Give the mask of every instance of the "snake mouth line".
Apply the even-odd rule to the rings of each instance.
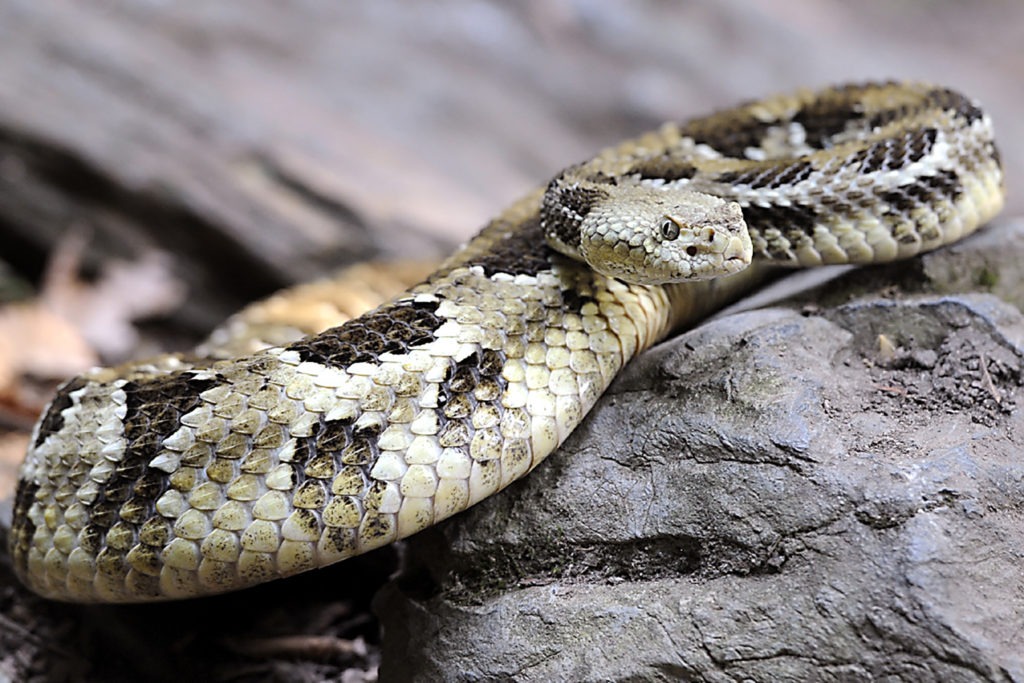
[[[745,269],[750,265],[751,261],[749,258],[745,258],[741,256],[735,256],[726,259],[723,264],[723,269],[730,274],[738,272]]]
[[[742,236],[732,236],[726,248],[722,254],[723,262],[723,269],[730,274],[746,268],[751,263],[753,255],[752,245],[748,235],[744,234]]]

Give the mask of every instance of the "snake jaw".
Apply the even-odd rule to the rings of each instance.
[[[727,245],[722,254],[722,266],[724,271],[730,274],[741,271],[751,264],[753,255],[752,242],[748,231],[745,229],[738,234],[729,236]]]

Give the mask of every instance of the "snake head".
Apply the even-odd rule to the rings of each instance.
[[[740,206],[736,203],[700,192],[639,187],[619,187],[615,197],[594,205],[580,224],[580,254],[597,272],[635,284],[656,284],[712,278],[737,272],[747,267],[752,260],[752,244]]]

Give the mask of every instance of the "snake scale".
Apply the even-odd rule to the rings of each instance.
[[[503,212],[420,284],[363,316],[303,338],[230,359],[215,335],[203,354],[171,355],[116,368],[92,370],[63,384],[34,430],[17,489],[10,546],[16,572],[30,588],[53,599],[87,602],[129,602],[190,597],[236,589],[323,566],[406,537],[488,497],[532,470],[574,430],[625,363],[675,328],[708,313],[755,282],[762,262],[796,266],[903,259],[960,239],[997,214],[1004,201],[1003,174],[989,118],[973,101],[948,88],[916,83],[873,83],[797,92],[748,103],[639,136],[568,169]]]

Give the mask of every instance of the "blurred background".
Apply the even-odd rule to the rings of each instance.
[[[282,286],[329,273],[339,266],[370,258],[440,258],[518,196],[601,147],[660,125],[779,91],[870,79],[924,79],[955,87],[982,101],[995,120],[1008,177],[1010,215],[1024,209],[1019,186],[1024,173],[1024,4],[1015,0],[863,0],[853,3],[836,0],[636,0],[419,0],[202,2],[198,0],[0,0],[0,500],[9,497],[31,425],[56,381],[86,366],[190,346],[233,310]],[[113,639],[90,635],[57,658],[67,670],[82,676],[94,642],[113,642],[111,652],[139,649],[122,628]],[[172,658],[139,665],[146,676],[174,671]],[[107,619],[67,626],[59,612],[56,628],[87,633]],[[8,633],[24,648],[24,633],[3,627],[0,646]],[[28,657],[50,656],[42,645]]]
[[[953,0],[771,0],[611,1],[601,0],[455,0],[335,2],[328,0],[220,2],[141,0],[0,0],[0,259],[29,282],[37,284],[59,239],[73,229],[85,235],[84,268],[94,271],[112,258],[134,261],[153,250],[169,254],[168,275],[192,293],[174,313],[178,328],[197,335],[240,304],[273,289],[365,257],[442,255],[512,200],[564,167],[625,136],[750,98],[799,87],[868,79],[926,79],[958,87],[985,103],[996,121],[1009,174],[1011,212],[1024,208],[1024,199],[1013,191],[1021,176],[1024,4],[1011,0],[966,3]]]

